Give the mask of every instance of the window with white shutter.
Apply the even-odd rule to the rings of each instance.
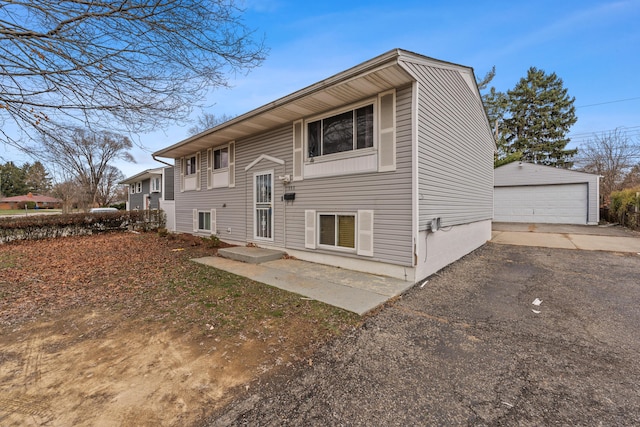
[[[358,230],[357,253],[359,255],[373,257],[373,237],[374,215],[374,210],[358,210],[358,217],[357,226]]]
[[[378,171],[383,172],[396,170],[396,139],[395,94],[395,90],[379,94],[378,143]]]
[[[293,181],[303,180],[303,149],[304,145],[303,140],[303,122],[304,121],[300,120],[293,123]]]
[[[228,187],[235,187],[235,142],[230,142],[228,149]]]
[[[305,210],[305,248],[314,249],[316,248],[316,214],[315,210]]]

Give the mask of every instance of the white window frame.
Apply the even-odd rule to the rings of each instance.
[[[199,168],[198,167],[197,162],[198,164],[197,154],[194,154],[190,156],[186,156],[184,159],[184,176],[187,177],[197,174]],[[193,163],[194,162],[192,171],[189,170],[189,164],[191,159],[193,159]]]
[[[136,186],[134,193],[141,193],[142,191],[142,183],[143,182],[139,181],[135,183],[135,188]]]
[[[323,212],[317,212],[316,217],[316,240],[318,248],[336,251],[352,253],[356,253],[358,246],[358,212]],[[350,216],[354,218],[354,247],[352,248],[337,245],[338,239],[338,233],[337,218],[340,216]],[[332,245],[322,244],[320,239],[321,235],[321,216],[335,216],[335,240],[336,244]]]
[[[197,231],[199,232],[212,233],[211,210],[198,210],[198,227]],[[200,228],[201,219],[200,218],[201,215],[209,215],[209,219],[208,224],[209,228]]]
[[[236,146],[232,146],[233,142],[226,145],[207,149],[207,189],[227,187],[235,186],[235,183],[231,186],[232,181],[230,165],[233,165],[231,156],[231,152]],[[215,152],[227,149],[227,166],[216,168],[215,165]],[[217,183],[216,175],[221,178],[219,174],[228,174],[228,179],[223,180],[223,184]]]
[[[180,158],[180,192],[191,191],[200,191],[201,187],[201,174],[200,172],[202,159],[201,152],[199,151],[192,155]],[[195,158],[195,172],[189,173],[187,175],[187,166],[192,158]]]
[[[157,193],[161,192],[162,182],[162,181],[161,177],[152,177],[150,180],[150,191],[153,193]]]
[[[275,197],[276,192],[275,181],[275,173],[273,169],[253,173],[252,185],[251,189],[253,194],[252,216],[253,226],[253,238],[257,241],[264,241],[273,242],[275,238],[275,212],[276,208]],[[267,174],[271,176],[270,185],[271,189],[270,210],[271,210],[270,217],[270,221],[271,237],[258,237],[257,218],[257,206],[259,203],[257,199],[256,178],[258,176]]]
[[[204,233],[213,235],[217,234],[217,222],[216,209],[205,210],[203,209],[193,209],[193,232],[201,234]],[[209,229],[204,228],[200,228],[200,214],[204,215],[209,214]]]
[[[230,146],[227,145],[212,149],[211,162],[212,160],[212,170],[217,171],[224,171],[228,170],[229,162],[229,147]],[[218,151],[222,152],[222,150],[226,150],[227,154],[227,161],[225,166],[215,167],[215,152]]]
[[[303,141],[304,161],[306,165],[317,161],[325,161],[346,158],[357,157],[373,153],[377,150],[378,142],[377,128],[378,124],[378,98],[374,97],[361,102],[349,105],[339,109],[332,110],[326,113],[307,118],[303,123]],[[373,146],[359,149],[355,148],[352,150],[311,157],[309,155],[309,136],[308,125],[313,122],[325,119],[364,107],[373,105],[373,119],[372,130]],[[354,144],[356,143],[355,138],[358,133],[354,132]],[[357,125],[354,121],[354,130]]]

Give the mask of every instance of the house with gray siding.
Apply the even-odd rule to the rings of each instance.
[[[516,222],[597,225],[599,221],[599,175],[554,167],[524,162],[513,162],[494,169],[495,194],[494,199],[495,207],[494,220],[500,222]]]
[[[300,259],[416,281],[435,272],[490,240],[493,208],[493,155],[495,146],[472,69],[396,48],[386,53],[154,153],[154,157],[174,160],[176,231],[204,236],[215,234],[227,242],[280,249]]]
[[[126,205],[126,210],[146,210],[161,209],[165,211],[167,218],[167,228],[172,231],[176,231],[175,227],[174,206],[174,187],[175,183],[174,172],[174,168],[169,166],[159,168],[146,170],[128,178],[119,183],[128,186],[128,198]]]

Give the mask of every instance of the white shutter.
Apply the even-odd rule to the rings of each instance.
[[[213,164],[213,151],[210,147],[207,151],[207,167],[206,171],[207,179],[207,188],[210,189],[213,187],[212,164]]]
[[[316,210],[305,210],[305,248],[314,249],[316,248]]]
[[[379,94],[378,103],[379,107],[378,128],[378,172],[396,171],[396,143],[395,90]]]
[[[357,255],[373,257],[373,237],[374,215],[374,210],[358,210],[358,232]]]
[[[229,173],[228,180],[228,187],[235,187],[235,142],[230,142],[228,149],[228,175]]]
[[[303,149],[304,145],[303,140],[303,124],[302,119],[293,123],[293,181],[303,180]]]
[[[198,211],[197,209],[193,209],[193,231],[196,232],[197,232],[199,228],[198,219]]]
[[[211,209],[210,216],[210,224],[211,234],[217,234],[216,214],[216,209]]]
[[[180,159],[180,192],[184,192],[184,186],[185,158],[183,157],[181,158]]]
[[[201,179],[200,174],[201,166],[200,161],[201,163],[201,153],[197,151],[196,156],[196,190],[200,191],[201,185]]]

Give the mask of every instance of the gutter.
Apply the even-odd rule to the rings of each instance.
[[[171,167],[174,167],[174,164],[171,164],[162,160],[160,160],[155,156],[157,155],[153,154],[152,155],[153,160]]]

